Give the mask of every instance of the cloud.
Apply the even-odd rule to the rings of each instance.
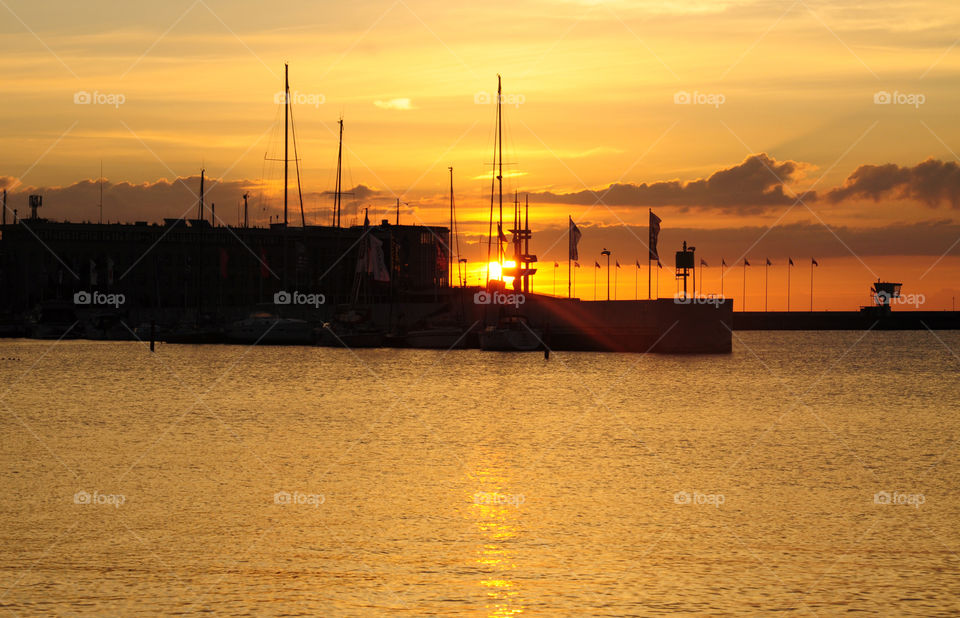
[[[547,192],[531,194],[531,200],[550,203],[592,205],[601,198],[607,205],[637,207],[674,206],[712,208],[743,213],[756,213],[772,206],[792,205],[797,199],[784,191],[784,183],[790,183],[801,178],[811,165],[790,160],[778,161],[764,153],[748,156],[741,164],[714,172],[710,177],[686,182],[678,180],[636,184],[612,184],[603,189],[562,194]],[[816,199],[815,192],[801,195],[807,203]]]
[[[153,182],[139,184],[104,181],[102,186],[104,220],[130,222],[136,220],[160,221],[164,218],[196,218],[200,179],[198,175],[170,180],[163,178]],[[8,196],[8,208],[18,208],[21,214],[27,212],[27,195],[35,193],[43,195],[43,205],[40,215],[49,219],[87,220],[94,221],[99,218],[100,185],[96,179],[86,179],[66,186],[38,187],[21,185]],[[254,181],[244,180],[220,181],[207,176],[205,188],[205,216],[210,217],[210,204],[219,204],[218,218],[235,224],[237,204],[242,203],[242,194],[249,193],[253,196],[259,192],[259,186]],[[250,205],[251,219],[255,216],[255,196]]]
[[[953,208],[960,208],[960,165],[954,162],[945,162],[931,158],[911,167],[903,167],[892,163],[881,165],[861,165],[847,178],[841,187],[829,191],[825,198],[832,203],[856,199],[871,199],[876,202],[884,198],[907,199],[914,199],[930,207],[937,207],[945,201]]]
[[[403,110],[411,110],[416,108],[413,106],[410,98],[395,98],[384,101],[380,100],[375,101],[374,105],[382,109]]]

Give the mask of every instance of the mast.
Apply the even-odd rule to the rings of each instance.
[[[102,198],[102,192],[103,184],[102,186],[103,176],[103,172],[102,159],[100,165],[99,191],[99,223],[102,224],[103,205]]]
[[[198,219],[203,221],[204,215],[204,175],[205,171],[204,169],[201,170],[200,189],[199,200]]]
[[[289,109],[290,97],[288,73],[288,64],[285,62],[285,103],[284,107],[285,111],[284,120],[285,133],[284,138],[284,224],[286,227],[288,220],[288,151],[289,117]]]
[[[450,227],[448,233],[448,241],[447,245],[448,255],[448,287],[453,287],[452,282],[452,273],[453,255],[452,244],[454,225],[454,205],[453,182],[453,166],[448,167],[449,172],[450,186],[449,206],[450,214]]]
[[[6,226],[7,220],[7,192],[5,188],[3,189],[2,206],[3,210],[2,215],[2,224]]]
[[[529,256],[529,242],[531,234],[529,227],[529,195],[525,194],[525,200],[524,245],[523,252],[524,256]],[[523,280],[523,289],[524,293],[529,293],[529,277],[525,276]],[[525,261],[524,265],[525,271],[529,264]]]
[[[248,200],[249,194],[244,192],[243,196],[244,203],[244,211],[243,224],[244,228],[248,227]]]
[[[502,145],[502,120],[501,103],[502,99],[501,90],[501,78],[498,73],[497,110],[497,128],[498,170],[497,177],[499,188],[499,216],[500,230],[502,230],[503,218],[503,206]],[[501,262],[501,271],[502,265],[501,246],[498,233],[498,261]]]
[[[337,166],[337,172],[333,218],[333,225],[339,228],[341,224],[341,218],[342,166],[343,123],[343,116],[338,120],[339,126],[339,140]],[[398,205],[398,214],[399,212],[399,203]]]

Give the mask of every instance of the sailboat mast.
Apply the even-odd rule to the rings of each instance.
[[[341,224],[341,192],[342,188],[341,184],[342,172],[342,155],[343,133],[343,117],[339,118],[339,140],[337,166],[337,173],[335,194],[334,215],[334,225],[339,228]]]
[[[290,95],[288,73],[288,64],[285,62],[285,75],[284,122],[285,131],[284,140],[284,224],[286,227],[288,220],[288,147],[289,125],[289,113]]]
[[[447,249],[448,255],[448,275],[447,279],[448,283],[448,287],[452,287],[452,273],[453,255],[452,244],[454,225],[453,169],[453,166],[448,167],[449,172],[450,186],[449,206],[450,214],[450,225],[448,233]]]
[[[497,177],[499,188],[499,216],[500,230],[502,230],[503,218],[503,196],[502,153],[502,118],[501,103],[502,99],[501,90],[501,78],[498,73],[497,110],[498,172]],[[502,255],[501,257],[502,247],[498,236],[498,261],[502,263]]]
[[[525,194],[525,210],[524,233],[524,248],[522,253],[525,256],[529,255],[529,241],[531,236],[531,232],[529,228],[529,194]],[[529,276],[525,276],[523,282],[524,293],[529,293]],[[529,267],[529,263],[525,262],[524,267],[525,271]]]
[[[205,171],[203,168],[201,171],[200,187],[199,202],[199,206],[198,219],[203,221],[204,217],[204,175]]]
[[[102,159],[100,165],[99,191],[99,223],[102,224],[103,205],[102,198],[102,190],[103,172]]]

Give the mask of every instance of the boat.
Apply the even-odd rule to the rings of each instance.
[[[255,312],[244,319],[233,323],[225,329],[225,338],[228,343],[268,345],[305,345],[312,344],[315,338],[312,325],[304,320],[289,318],[282,318],[268,312]]]
[[[509,315],[501,318],[496,326],[488,326],[479,333],[480,346],[482,350],[491,351],[533,351],[543,349],[544,344],[541,331],[530,326],[525,315]]]

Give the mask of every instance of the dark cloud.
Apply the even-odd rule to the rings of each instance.
[[[165,218],[196,217],[200,180],[198,175],[171,180],[161,179],[154,182],[138,184],[123,182],[115,183],[105,180],[102,185],[104,220],[129,222],[137,220],[159,221]],[[99,216],[100,185],[97,180],[86,179],[66,186],[40,188],[20,185],[8,196],[8,208],[16,208],[22,213],[27,212],[27,195],[37,193],[44,197],[40,215],[52,219],[67,219],[72,221],[97,220]],[[218,217],[231,223],[235,223],[237,207],[245,192],[255,196],[257,191],[255,183],[246,180],[220,181],[207,177],[205,183],[206,216],[210,216],[210,204],[217,204]],[[255,213],[255,203],[251,202],[251,218]]]
[[[759,212],[770,206],[792,205],[797,197],[784,191],[784,184],[798,179],[808,164],[788,160],[777,161],[765,153],[748,156],[741,164],[714,172],[709,178],[683,182],[677,180],[637,184],[613,184],[604,189],[563,194],[549,192],[530,194],[531,199],[540,202],[567,204],[593,205],[601,195],[604,203],[615,206],[638,206],[643,207],[672,206],[714,208],[742,213]],[[816,193],[803,194],[803,199],[808,202],[816,199]]]
[[[953,208],[960,208],[960,165],[954,162],[945,162],[931,158],[911,167],[903,167],[895,164],[873,165],[861,165],[847,178],[842,186],[832,190],[826,194],[826,199],[832,203],[855,199],[871,199],[876,202],[884,198],[913,199],[934,208],[945,202]]]

